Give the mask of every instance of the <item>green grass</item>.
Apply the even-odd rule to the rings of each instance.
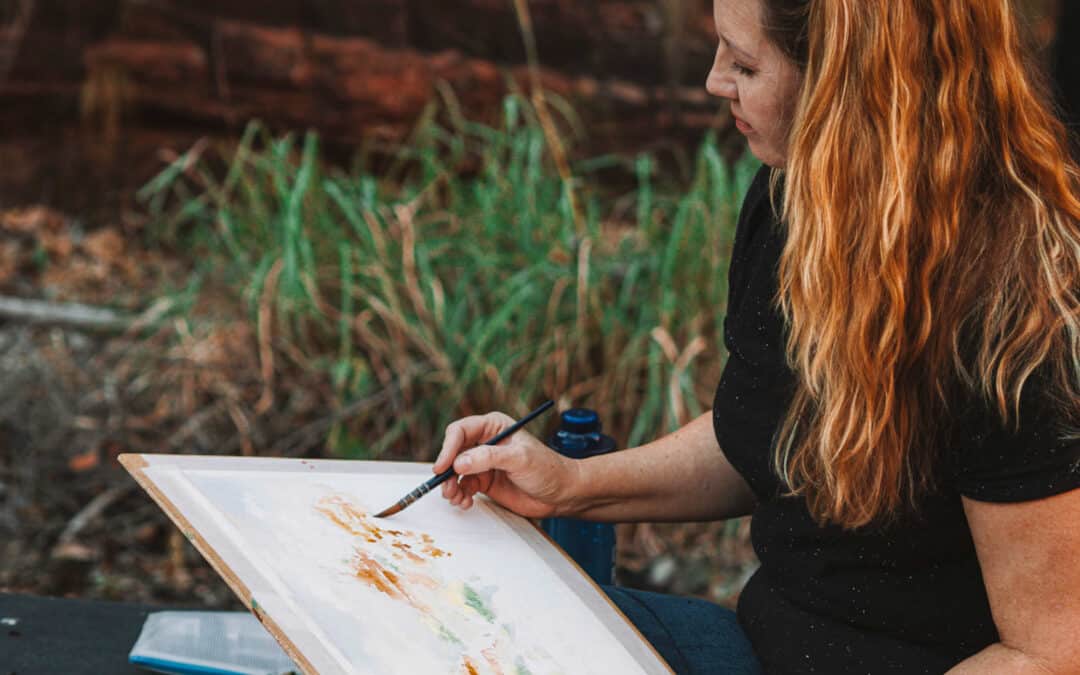
[[[709,138],[698,151],[692,181],[674,188],[657,179],[657,164],[650,156],[589,158],[575,163],[570,181],[556,171],[543,131],[525,101],[512,96],[505,100],[502,123],[495,128],[458,119],[451,130],[428,121],[380,176],[361,168],[348,172],[327,170],[315,134],[273,138],[253,123],[236,150],[223,157],[181,157],[142,190],[156,237],[187,247],[203,278],[214,277],[257,326],[260,307],[272,309],[274,345],[293,345],[322,374],[342,407],[393,385],[398,390],[386,403],[342,421],[330,432],[329,447],[340,456],[428,458],[446,423],[458,416],[498,409],[519,416],[545,396],[598,409],[607,428],[624,444],[641,444],[704,410],[719,375],[728,260],[738,206],[757,164],[748,159],[730,166]],[[637,183],[629,194],[610,194],[594,171],[621,166]]]

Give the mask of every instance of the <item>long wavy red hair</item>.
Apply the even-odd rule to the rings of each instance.
[[[790,139],[782,200],[788,235],[779,270],[779,302],[789,326],[788,356],[800,379],[791,408],[777,435],[775,465],[793,493],[805,496],[815,517],[853,529],[901,513],[929,489],[942,434],[968,394],[989,407],[1005,425],[1018,425],[1020,394],[1034,373],[1045,374],[1047,399],[1075,434],[1080,403],[1080,174],[1068,155],[1067,131],[1056,116],[1020,36],[1014,6],[1007,0],[763,0],[766,29],[805,73]]]

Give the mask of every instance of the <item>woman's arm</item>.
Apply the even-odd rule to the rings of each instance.
[[[568,515],[590,520],[621,522],[648,521],[708,521],[748,515],[757,502],[745,480],[731,465],[719,447],[712,425],[711,413],[706,413],[674,432],[650,444],[582,460]]]
[[[948,672],[953,675],[991,673],[1052,675],[1080,673],[1080,488],[1050,498],[1014,504],[997,504],[964,499],[964,506],[976,548],[1000,641],[966,660]]]
[[[719,519],[747,515],[756,501],[748,486],[723,455],[714,435],[709,414],[704,414],[680,429],[652,443],[583,460],[568,459],[555,452],[526,432],[518,432],[498,446],[473,446],[513,423],[510,417],[497,413],[462,419],[448,426],[442,450],[432,470],[439,473],[452,465],[461,478],[443,484],[442,494],[454,504],[469,509],[477,492],[482,492],[508,509],[531,518],[564,516],[606,521],[678,521]]]

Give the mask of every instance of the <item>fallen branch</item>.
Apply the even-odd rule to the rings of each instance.
[[[0,317],[32,324],[59,325],[89,331],[117,333],[121,332],[136,333],[159,324],[165,319],[175,306],[175,301],[170,298],[160,298],[137,315],[125,314],[109,309],[77,303],[57,303],[0,296]]]
[[[132,482],[113,487],[99,494],[83,507],[69,522],[58,538],[57,547],[73,542],[87,526],[102,515],[107,508],[132,492],[135,486]]]
[[[107,332],[119,332],[125,330],[134,322],[136,318],[123,315],[112,310],[75,303],[54,303],[45,301],[27,300],[0,296],[0,317],[30,323],[69,326],[85,330]]]
[[[315,444],[324,440],[330,429],[336,424],[390,401],[401,393],[402,389],[415,378],[432,367],[427,362],[417,364],[402,374],[394,381],[375,393],[351,402],[328,415],[309,423],[275,443],[270,450],[270,456],[299,456]]]

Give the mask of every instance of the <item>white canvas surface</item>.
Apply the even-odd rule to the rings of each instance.
[[[390,519],[375,519],[369,515],[390,505],[432,474],[428,465],[217,458],[172,462],[149,456],[144,473],[180,511],[254,596],[243,600],[264,610],[319,673],[484,673],[508,675],[666,673],[670,672],[599,594],[530,524],[484,500],[467,513],[451,507],[439,495],[429,495]]]

